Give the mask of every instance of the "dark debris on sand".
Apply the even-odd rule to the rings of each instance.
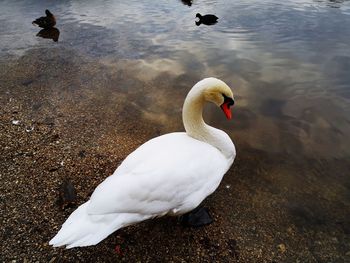
[[[176,218],[167,217],[149,221],[117,231],[96,246],[66,250],[49,246],[48,242],[57,232],[62,224],[76,207],[87,200],[95,187],[111,173],[131,151],[148,139],[172,129],[144,117],[143,111],[125,98],[137,98],[137,92],[131,88],[136,86],[147,93],[147,88],[154,85],[147,84],[129,74],[125,67],[114,67],[83,58],[67,50],[33,50],[21,58],[0,62],[0,186],[1,262],[326,262],[350,262],[350,227],[349,218],[350,204],[348,166],[347,160],[329,160],[326,166],[322,160],[300,160],[253,150],[240,144],[236,137],[238,155],[234,165],[226,175],[219,189],[204,202],[214,220],[213,224],[200,228],[183,227]],[[59,186],[68,177],[76,192],[73,204],[64,209],[58,204]],[[321,175],[329,173],[330,168],[336,171],[337,182]],[[174,81],[174,76],[164,76],[166,84]],[[177,126],[181,128],[180,119],[173,119]],[[316,184],[314,180],[322,180],[321,184]]]

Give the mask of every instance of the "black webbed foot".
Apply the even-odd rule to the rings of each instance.
[[[181,216],[180,215],[179,221],[180,221],[182,225],[192,227],[199,227],[207,225],[212,223],[213,221],[212,217],[211,217],[207,208],[203,207],[198,207],[193,210]]]

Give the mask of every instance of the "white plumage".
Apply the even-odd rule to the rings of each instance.
[[[71,214],[58,233],[49,243],[54,246],[66,245],[68,248],[95,245],[115,231],[125,226],[137,223],[150,218],[166,215],[179,215],[190,211],[197,207],[206,197],[215,191],[223,176],[232,164],[236,154],[234,145],[228,135],[222,131],[209,126],[202,120],[202,109],[205,101],[210,101],[222,107],[227,116],[227,108],[234,103],[232,92],[224,82],[214,78],[207,78],[197,83],[191,90],[186,98],[183,110],[183,118],[186,132],[176,132],[157,137],[146,142],[129,155],[116,170],[113,174],[103,181],[94,191],[89,201],[83,204]]]

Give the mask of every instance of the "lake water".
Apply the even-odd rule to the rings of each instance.
[[[206,76],[215,76],[222,79],[232,87],[237,98],[237,108],[233,114],[238,117],[225,126],[242,142],[263,150],[330,157],[344,157],[350,155],[350,141],[347,136],[350,131],[349,113],[350,79],[348,72],[350,64],[350,3],[346,1],[271,1],[194,1],[191,7],[179,1],[158,1],[151,4],[147,1],[106,1],[102,4],[91,2],[62,1],[49,6],[58,18],[59,41],[55,43],[35,36],[37,29],[30,24],[33,18],[43,15],[43,2],[37,1],[3,1],[0,15],[1,25],[0,56],[23,55],[26,51],[38,48],[65,47],[104,61],[125,59],[137,62],[139,77],[146,78],[163,73],[188,76],[194,80],[185,83],[189,88],[197,80]],[[197,13],[215,13],[219,18],[219,22],[213,26],[195,25],[195,15]],[[170,100],[165,109],[158,105],[158,111],[168,113],[174,111]],[[148,69],[155,73],[147,74]],[[159,103],[157,99],[151,103]]]
[[[1,94],[11,94],[11,86],[20,82],[25,86],[33,86],[38,79],[55,90],[67,84],[65,90],[67,98],[72,95],[78,102],[93,97],[101,109],[116,102],[128,103],[139,116],[132,125],[137,130],[138,123],[152,125],[158,134],[182,129],[181,110],[183,99],[190,87],[204,77],[212,76],[222,79],[233,89],[236,100],[232,121],[227,122],[223,114],[214,107],[208,106],[205,113],[207,122],[228,132],[236,145],[238,154],[247,155],[247,151],[258,151],[276,165],[275,178],[271,182],[287,200],[286,209],[297,225],[319,223],[316,218],[326,218],[321,225],[327,230],[339,218],[341,240],[336,252],[343,257],[350,248],[343,243],[349,241],[349,223],[344,223],[350,215],[350,0],[300,0],[283,1],[265,0],[240,0],[146,1],[142,0],[120,1],[91,1],[0,1],[0,57],[2,76]],[[36,36],[40,29],[30,24],[34,19],[43,15],[46,8],[56,15],[59,33],[58,42]],[[208,26],[195,24],[195,13],[212,13],[219,17],[218,23]],[[127,115],[112,117],[113,110],[100,116],[102,122],[114,127],[107,118],[117,118],[133,122]],[[28,79],[23,72],[33,67],[37,73],[39,63],[41,72]],[[42,61],[54,61],[53,65],[42,67]],[[317,196],[317,200],[308,202],[309,196]],[[332,209],[332,217],[324,209]],[[79,91],[86,92],[81,97]]]

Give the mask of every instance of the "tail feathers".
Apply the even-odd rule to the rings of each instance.
[[[80,206],[73,212],[62,226],[60,230],[54,238],[50,240],[49,244],[55,247],[66,245],[66,248],[81,247],[95,245],[115,231],[125,226],[148,219],[148,216],[137,214],[117,214],[119,213],[100,215],[89,215],[87,212],[87,208],[90,201],[88,201]]]

